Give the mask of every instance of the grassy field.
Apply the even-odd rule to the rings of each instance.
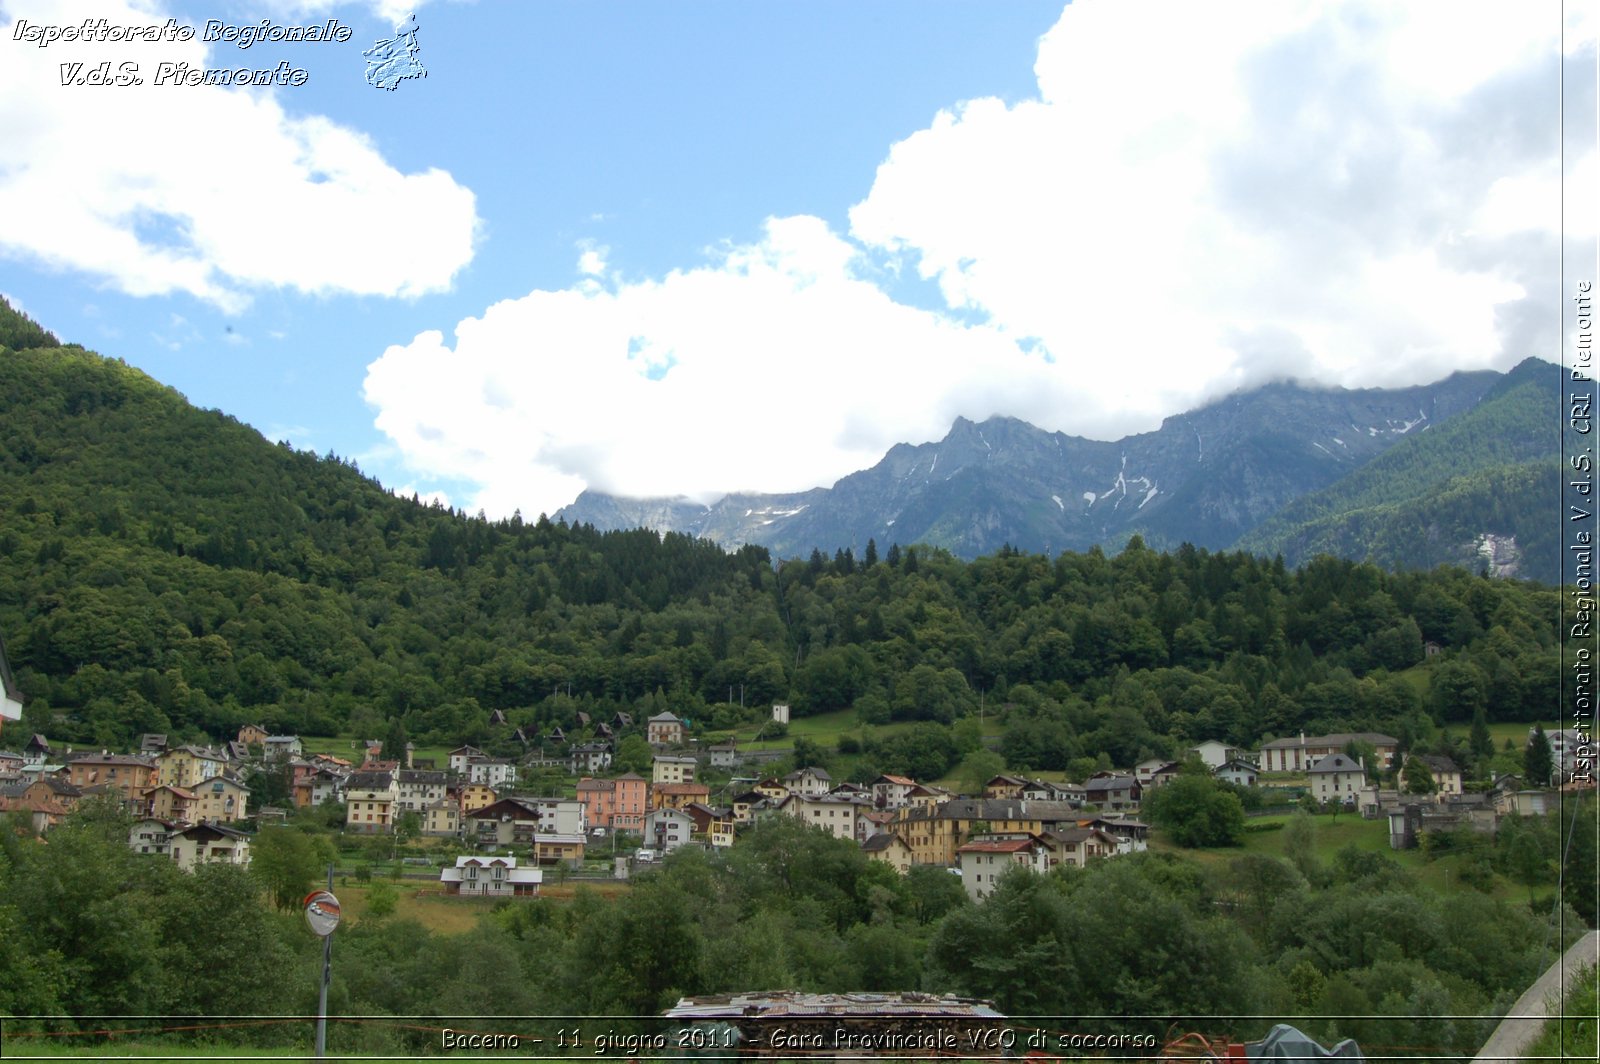
[[[1429,861],[1420,849],[1398,851],[1390,848],[1387,817],[1369,821],[1351,813],[1342,813],[1335,817],[1324,813],[1311,818],[1316,828],[1315,852],[1321,864],[1330,865],[1340,849],[1350,845],[1364,851],[1383,854],[1414,874],[1423,885],[1438,891],[1475,890],[1462,880],[1462,869],[1469,857],[1449,853]],[[1291,818],[1286,816],[1252,818],[1246,825],[1256,830],[1248,830],[1238,846],[1194,849],[1184,849],[1171,842],[1158,830],[1152,831],[1149,848],[1189,856],[1209,866],[1223,866],[1234,857],[1249,853],[1286,858],[1284,828]],[[1523,902],[1528,901],[1528,890],[1495,873],[1489,885],[1488,894],[1506,901]]]
[[[343,758],[359,764],[364,756],[364,744],[352,735],[347,734],[333,737],[301,736],[302,746],[306,754],[324,753]],[[453,747],[418,747],[413,750],[413,761],[432,759],[435,769],[442,770],[447,767],[448,753]]]

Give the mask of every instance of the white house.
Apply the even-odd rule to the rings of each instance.
[[[1239,748],[1214,739],[1209,739],[1189,748],[1188,752],[1198,758],[1210,768],[1215,771],[1231,761],[1245,758],[1245,751]]]
[[[482,758],[487,756],[486,752],[470,745],[464,745],[449,752],[447,756],[449,770],[462,775],[467,773],[470,761],[476,758]]]
[[[145,817],[134,822],[129,833],[129,846],[133,852],[145,854],[168,855],[170,851],[170,837],[179,828],[175,822],[155,817]]]
[[[644,817],[643,838],[645,846],[654,848],[663,854],[690,841],[694,830],[694,820],[688,813],[670,806],[654,810]]]
[[[826,794],[833,787],[833,781],[825,769],[807,766],[787,775],[781,780],[790,793],[811,796]]]
[[[1357,793],[1364,785],[1366,778],[1364,766],[1341,752],[1324,756],[1311,766],[1308,772],[1311,785],[1311,794],[1320,802],[1338,801],[1343,804],[1354,806],[1357,801]]]
[[[170,854],[180,870],[192,871],[201,863],[228,863],[247,866],[250,862],[249,836],[236,830],[209,823],[202,823],[171,834],[168,845]]]
[[[1259,775],[1257,768],[1253,763],[1240,759],[1231,759],[1214,769],[1214,776],[1219,780],[1241,786],[1255,786]]]
[[[515,785],[517,778],[517,770],[515,764],[507,760],[482,757],[474,757],[467,764],[469,781],[497,788]]]
[[[527,896],[536,895],[542,882],[542,871],[537,868],[519,868],[515,857],[463,856],[457,858],[455,866],[442,869],[440,876],[441,885],[448,894],[494,897]]]

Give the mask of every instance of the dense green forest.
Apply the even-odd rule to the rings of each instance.
[[[710,542],[644,531],[603,533],[537,518],[492,521],[394,496],[342,459],[295,451],[218,412],[201,410],[124,363],[63,345],[10,311],[2,336],[39,346],[2,352],[6,383],[0,402],[0,623],[27,699],[25,726],[60,741],[122,746],[144,731],[223,737],[249,721],[300,734],[384,736],[395,719],[418,742],[489,741],[495,709],[516,725],[573,727],[578,715],[670,708],[703,727],[725,727],[774,700],[791,702],[797,715],[852,708],[865,726],[902,719],[947,725],[980,711],[1005,714],[1004,755],[1011,768],[1054,768],[1103,755],[1120,766],[1212,736],[1248,746],[1275,734],[1368,728],[1435,745],[1481,713],[1488,721],[1549,719],[1558,703],[1558,595],[1554,589],[1447,568],[1406,574],[1324,557],[1290,570],[1280,560],[1190,548],[1157,554],[1135,539],[1115,558],[1093,551],[1049,557],[1007,550],[967,563],[938,550],[889,544],[775,563],[761,547],[726,553]],[[875,767],[903,769],[910,752],[887,750]],[[1421,670],[1429,640],[1443,649]]]
[[[1010,1016],[1055,1016],[1050,1028],[1169,1036],[1172,1028],[1258,1039],[1276,1019],[1291,1020],[1326,1041],[1355,1036],[1370,1059],[1471,1056],[1506,1008],[1579,930],[1579,918],[1543,897],[1534,907],[1485,894],[1490,876],[1462,878],[1451,892],[1437,894],[1385,854],[1346,848],[1323,857],[1302,817],[1286,858],[1247,853],[1213,863],[1149,852],[1040,875],[1013,872],[983,904],[970,904],[958,878],[924,865],[904,877],[824,831],[780,816],[762,822],[725,853],[681,850],[612,899],[581,889],[570,903],[543,898],[503,902],[465,934],[441,934],[391,915],[369,915],[339,928],[329,1013],[365,1019],[333,1026],[329,1046],[336,1054],[437,1052],[440,1026],[553,1036],[567,1021],[529,1016],[650,1016],[687,994],[789,987],[820,991],[922,989],[984,996]],[[109,806],[91,801],[39,846],[26,831],[0,834],[0,1014],[57,1015],[9,1025],[8,1044],[25,1052],[18,1030],[96,1030],[95,1014],[255,1017],[314,1014],[320,950],[296,911],[274,912],[261,902],[263,867],[203,866],[193,875],[127,849],[125,819]],[[1532,867],[1546,883],[1560,853],[1562,825],[1536,817],[1494,843],[1472,838],[1485,868],[1520,877]],[[309,1041],[307,1025],[244,1020],[167,1037],[282,1049]],[[1593,801],[1577,820],[1576,836],[1595,837]],[[101,1047],[92,1035],[57,1043]],[[523,1017],[514,1021],[461,1021],[474,1016]],[[628,1022],[590,1023],[594,1028],[629,1029]]]

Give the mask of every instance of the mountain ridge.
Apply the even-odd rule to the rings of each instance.
[[[1380,456],[1486,403],[1547,364],[1531,359],[1511,371],[1459,371],[1430,384],[1391,389],[1345,389],[1278,380],[1163,419],[1159,428],[1115,441],[1097,441],[1039,428],[1002,414],[977,422],[959,416],[942,439],[922,444],[897,443],[874,465],[841,478],[831,486],[784,494],[735,493],[703,505],[683,498],[626,499],[588,490],[551,517],[601,528],[647,527],[711,538],[728,548],[757,543],[783,557],[864,547],[867,541],[934,544],[969,559],[1007,546],[1045,552],[1118,547],[1137,534],[1153,547],[1170,548],[1188,542],[1213,549],[1231,548],[1299,500],[1329,488]]]

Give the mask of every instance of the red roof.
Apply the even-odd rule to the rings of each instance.
[[[1034,846],[1034,840],[1030,838],[1020,838],[1018,839],[986,840],[969,842],[958,849],[957,853],[974,852],[1013,853],[1029,849]]]

